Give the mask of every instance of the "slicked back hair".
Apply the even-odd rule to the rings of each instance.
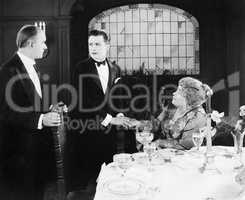
[[[93,30],[91,30],[88,35],[88,37],[93,36],[103,36],[105,42],[109,42],[109,37],[108,36],[104,31],[95,29]]]
[[[32,38],[36,36],[41,30],[40,28],[35,26],[36,25],[25,25],[18,31],[16,39],[16,44],[18,48],[22,48],[27,46],[27,41]]]

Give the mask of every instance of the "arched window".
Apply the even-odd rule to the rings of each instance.
[[[89,24],[89,30],[96,28],[97,29],[102,29],[110,35],[110,47],[109,58],[120,66],[124,74],[133,74],[136,70],[141,70],[146,74],[186,74],[199,74],[199,28],[197,20],[188,13],[181,9],[161,4],[138,4],[134,5],[129,5],[110,9],[103,12],[93,18]]]

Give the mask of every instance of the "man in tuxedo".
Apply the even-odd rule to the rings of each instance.
[[[44,186],[48,178],[55,175],[55,159],[52,150],[52,135],[50,131],[50,127],[55,127],[60,125],[61,121],[60,116],[54,112],[48,112],[44,113],[41,107],[43,101],[41,85],[38,73],[35,68],[35,59],[41,59],[47,47],[45,43],[46,39],[45,33],[39,28],[33,25],[25,25],[19,31],[16,39],[18,50],[11,58],[0,67],[0,158],[0,200],[31,200],[42,199],[42,194]]]
[[[106,162],[107,163],[112,161],[113,154],[116,154],[116,147],[115,138],[116,134],[115,130],[115,126],[122,126],[127,127],[131,126],[130,120],[121,113],[119,114],[114,111],[110,97],[110,91],[119,78],[120,73],[119,68],[114,65],[106,58],[109,47],[109,40],[107,35],[105,32],[98,30],[91,30],[88,37],[89,58],[78,63],[75,70],[73,79],[75,88],[76,88],[79,94],[79,104],[72,114],[72,121],[82,122],[79,128],[75,127],[67,137],[67,171],[68,191],[76,191],[85,190],[89,182],[93,178],[97,177],[102,163]]]

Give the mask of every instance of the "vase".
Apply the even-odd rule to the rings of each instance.
[[[241,132],[237,130],[235,131],[230,132],[232,133],[234,145],[234,150],[236,154],[241,154],[242,152],[243,142],[245,131]]]
[[[215,155],[212,149],[212,142],[211,125],[211,113],[207,114],[206,132],[206,151],[204,155],[205,157],[203,165],[199,170],[202,174],[203,173],[220,174],[222,174],[221,173],[217,167],[216,168],[215,161]]]
[[[242,132],[238,130],[234,130],[236,131],[232,131],[231,133],[233,137],[234,147],[234,157],[236,161],[236,163],[234,169],[239,169],[243,167],[244,166],[242,158],[243,141],[245,133],[245,131]]]
[[[208,154],[212,152],[212,143],[211,128],[211,116],[209,113],[207,117],[206,132],[206,145],[207,149],[206,150],[206,154]]]

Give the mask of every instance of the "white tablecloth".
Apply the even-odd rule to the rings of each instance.
[[[158,158],[153,161],[153,170],[149,170],[149,166],[142,163],[136,162],[127,170],[125,175],[121,178],[121,170],[112,163],[107,166],[103,165],[99,176],[94,200],[149,200],[219,200],[245,200],[245,196],[240,194],[244,188],[236,183],[234,178],[237,173],[234,169],[234,165],[237,165],[237,160],[228,155],[233,151],[232,147],[215,147],[212,149],[216,152],[215,161],[215,165],[220,173],[216,173],[208,171],[200,174],[199,168],[203,166],[204,160],[204,154],[205,149],[203,146],[200,151],[203,152],[198,154],[193,151],[188,151],[178,156],[171,151],[163,150],[159,152],[160,158],[164,158],[171,157],[171,162],[165,162]],[[110,189],[113,184],[123,180],[134,182],[136,186],[135,193],[127,194],[122,194]]]

